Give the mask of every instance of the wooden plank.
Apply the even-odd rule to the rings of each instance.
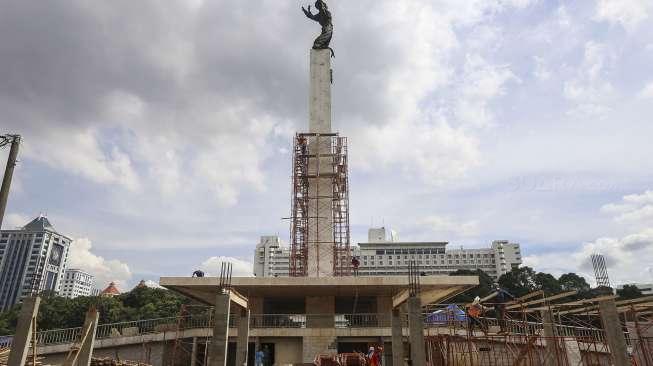
[[[547,301],[551,301],[575,295],[579,292],[574,290],[575,291],[571,291],[562,293],[552,296],[527,302],[525,303],[508,306],[507,309],[512,309],[530,306],[531,305],[538,304]]]
[[[544,295],[544,291],[542,290],[537,290],[539,291],[532,292],[525,295],[521,297],[515,299],[505,303],[507,304],[505,305],[509,305],[521,303],[523,301],[537,296]]]
[[[616,301],[615,303],[617,306],[622,305],[630,304],[634,304],[642,302],[648,302],[653,301],[653,296],[644,296],[646,297],[635,298],[637,299],[624,300]]]
[[[587,305],[579,308],[568,310],[558,312],[559,315],[575,314],[590,311],[598,308],[598,305],[593,305],[589,306]],[[592,304],[601,301],[610,300],[615,298],[615,296],[609,295],[607,296],[603,296],[590,299],[581,300],[577,301],[582,303],[580,304]],[[560,304],[563,305],[569,305],[573,303],[568,303],[566,304]]]
[[[233,289],[231,290],[230,291],[230,301],[235,303],[241,307],[241,308],[246,309],[248,308],[248,302],[247,298]]]
[[[497,296],[498,294],[499,293],[495,291],[489,295],[481,299],[480,300],[481,303],[485,302]]]

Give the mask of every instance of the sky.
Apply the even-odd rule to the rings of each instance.
[[[365,242],[368,227],[385,225],[397,231],[401,240],[450,242],[450,246],[488,247],[492,240],[505,239],[521,244],[526,266],[556,274],[577,272],[592,280],[589,254],[604,253],[612,283],[653,281],[653,68],[653,0],[409,0],[330,0],[334,29],[333,127],[349,140],[352,243]],[[95,273],[100,287],[112,279],[124,288],[163,276],[188,275],[200,267],[215,275],[221,260],[233,260],[235,275],[250,275],[253,250],[261,235],[278,235],[288,242],[290,205],[291,144],[294,132],[307,130],[309,49],[320,28],[302,15],[299,1],[260,0],[256,2],[216,0],[67,1],[3,0],[0,15],[0,133],[20,133],[24,138],[3,228],[17,228],[44,212],[58,231],[73,238],[70,265]],[[4,162],[9,149],[2,149],[0,157]]]

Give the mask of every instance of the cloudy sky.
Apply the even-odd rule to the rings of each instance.
[[[403,240],[447,240],[454,246],[481,247],[498,238],[521,242],[527,263],[542,271],[591,273],[587,259],[593,251],[606,254],[612,282],[651,281],[653,274],[653,20],[653,0],[554,1],[550,0],[331,0],[329,4],[334,15],[333,125],[349,139],[353,242],[365,241],[369,225],[393,227]],[[103,283],[113,278],[128,287],[142,279],[157,280],[160,275],[188,275],[196,268],[214,269],[223,257],[235,258],[238,273],[249,272],[252,251],[260,235],[279,235],[287,241],[290,204],[290,148],[293,132],[307,129],[308,51],[320,28],[301,14],[302,2],[271,0],[67,1],[3,0],[0,15],[0,130],[25,136],[3,228],[16,228],[44,211],[59,231],[74,238],[72,265],[92,270]]]

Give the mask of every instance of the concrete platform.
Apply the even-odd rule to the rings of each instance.
[[[294,296],[376,296],[393,297],[398,296],[409,287],[408,276],[379,276],[377,277],[336,277],[330,278],[284,277],[261,278],[253,277],[236,277],[232,279],[232,287],[239,293],[248,298],[253,297],[261,298],[266,297],[274,298]],[[434,303],[441,302],[455,295],[478,285],[478,276],[425,276],[420,278],[422,297],[428,299],[428,303]],[[188,297],[212,306],[219,287],[219,277],[160,277],[160,285]]]

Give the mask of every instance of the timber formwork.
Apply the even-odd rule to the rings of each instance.
[[[331,256],[332,267],[328,274],[335,276],[346,276],[352,274],[350,244],[348,164],[347,153],[347,137],[341,137],[336,133],[325,134],[305,133],[297,133],[294,140],[292,165],[291,242],[290,276],[299,277],[307,276],[309,271],[309,246],[320,246],[328,251],[317,251],[318,255]]]

